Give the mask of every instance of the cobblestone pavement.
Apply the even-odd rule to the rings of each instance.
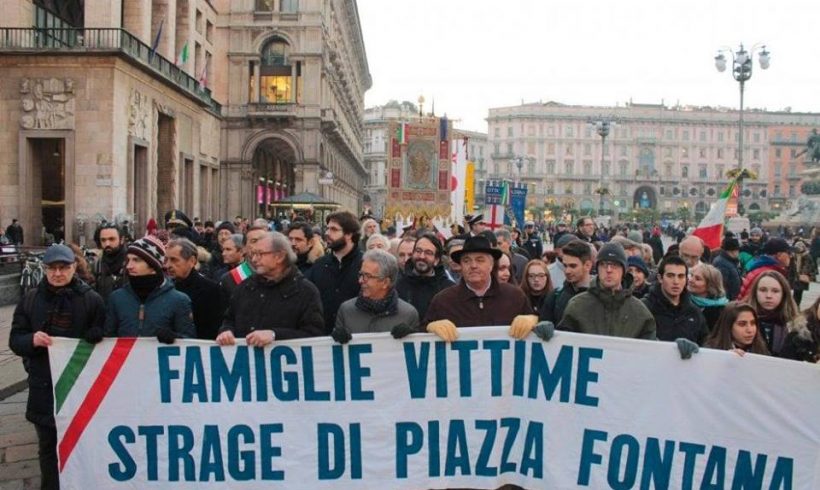
[[[35,431],[32,425],[26,421],[24,416],[27,394],[27,390],[0,401],[0,490],[36,489],[40,487],[39,466],[37,456],[37,439]]]

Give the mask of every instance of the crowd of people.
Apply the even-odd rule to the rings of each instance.
[[[578,219],[573,231],[563,222],[547,231],[528,220],[522,229],[507,227],[490,230],[481,215],[467,216],[464,223],[447,230],[409,226],[398,235],[392,227],[383,228],[375,218],[342,211],[330,214],[322,224],[302,219],[200,222],[175,209],[165,215],[163,228],[151,219],[145,236],[131,241],[117,225],[105,224],[94,233],[100,255],[89,265],[78,247],[60,244],[49,247],[44,254],[45,280],[21,300],[14,313],[9,347],[23,358],[29,374],[29,397],[26,416],[38,430],[43,488],[57,488],[58,482],[52,388],[47,351],[53,336],[75,337],[94,344],[107,337],[152,337],[168,345],[183,337],[211,340],[225,347],[241,339],[253,346],[265,346],[280,340],[326,336],[344,344],[360,333],[387,332],[398,339],[420,332],[431,332],[446,341],[454,341],[463,327],[507,325],[511,336],[521,340],[532,333],[547,342],[559,331],[675,342],[683,359],[706,347],[816,363],[820,333],[820,299],[802,312],[797,308],[802,294],[816,278],[817,264],[800,240],[766,236],[756,228],[745,238],[726,235],[719,250],[707,250],[700,239],[691,235],[665,249],[660,227],[599,229],[591,218]]]

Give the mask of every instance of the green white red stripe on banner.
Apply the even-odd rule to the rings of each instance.
[[[78,409],[74,414],[58,446],[59,468],[62,471],[84,431],[97,411],[120,371],[137,339],[133,338],[118,338],[116,342],[97,377],[93,382]],[[94,347],[81,340],[77,346],[64,370],[61,374],[55,387],[55,402],[59,410],[87,363]]]

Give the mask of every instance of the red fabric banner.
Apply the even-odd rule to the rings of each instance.
[[[448,176],[449,172],[446,170],[439,170],[439,177],[438,182],[439,186],[439,190],[449,190],[449,186],[450,182]]]
[[[396,188],[400,188],[401,186],[401,181],[400,177],[401,169],[397,168],[393,168],[392,170],[391,168],[391,187]]]
[[[439,158],[443,160],[449,160],[450,156],[448,140],[441,140],[440,143],[440,153]]]
[[[395,158],[400,158],[401,156],[401,147],[397,139],[395,138],[391,138],[392,146],[392,157]]]

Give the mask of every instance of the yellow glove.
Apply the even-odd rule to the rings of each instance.
[[[427,331],[436,335],[446,342],[451,342],[457,339],[458,335],[458,331],[454,323],[450,320],[444,319],[445,320],[432,321],[427,326]]]
[[[517,339],[522,340],[528,336],[538,322],[538,316],[534,315],[518,315],[513,320],[510,327],[509,335]]]

